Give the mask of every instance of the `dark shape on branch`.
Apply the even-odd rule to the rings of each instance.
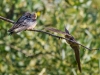
[[[57,38],[56,38],[65,39],[65,40],[68,40],[75,43],[85,48],[85,49],[87,49],[87,50],[100,50],[100,48],[96,49],[87,48],[86,46],[83,45],[76,42],[75,42],[69,39],[59,36],[50,33],[45,31],[42,31],[42,30],[28,30],[29,31],[41,32],[41,33],[44,33]],[[15,22],[13,20],[8,19],[1,16],[0,17],[0,19],[11,23],[14,24]],[[46,30],[50,30],[50,28],[45,28]],[[67,36],[68,34],[66,34],[64,31],[63,34],[66,34]],[[59,32],[62,33],[62,31]],[[69,35],[69,36],[71,36]],[[54,29],[54,28],[53,28]]]
[[[69,42],[71,41],[66,40],[69,45],[70,43],[71,48],[74,50],[75,56],[78,66],[80,72],[81,72],[81,68],[80,59],[79,49],[79,45],[75,43]],[[76,42],[73,36],[71,36],[65,35],[65,37],[71,40]],[[66,29],[68,28],[65,28],[65,32],[70,35],[68,30]]]
[[[68,30],[66,29],[68,28],[65,28],[65,32],[63,32],[57,29],[51,28],[47,28],[47,30],[48,30],[59,33],[64,34],[66,39],[70,39],[65,41],[67,41],[67,42],[71,47],[74,51],[75,53],[75,57],[78,64],[79,71],[81,72],[80,57],[79,52],[79,44],[77,44],[73,36],[71,36]],[[74,42],[71,42],[72,41]]]
[[[32,14],[28,12],[27,12],[19,18],[16,23],[15,22],[11,29],[10,29],[7,31],[11,33],[10,34],[19,32],[25,30],[33,29],[36,25],[37,24],[36,20],[37,16],[34,12],[34,14]]]

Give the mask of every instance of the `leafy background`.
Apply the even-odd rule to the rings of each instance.
[[[0,20],[0,75],[78,75],[82,74],[83,75],[100,75],[100,50],[93,50],[89,51],[81,47],[80,48],[80,55],[81,59],[82,73],[79,72],[78,69],[76,61],[75,62],[74,52],[67,43],[63,40],[52,37],[43,33],[40,33],[28,31],[24,31],[18,34],[11,35],[8,35],[7,31],[12,25],[13,24]],[[67,27],[71,34],[75,37],[78,42],[90,48],[100,48],[100,0],[0,0],[0,15],[15,21],[24,13],[27,11],[32,12],[37,12],[38,16],[37,22],[38,22],[37,26],[34,28],[40,30],[44,30],[44,28],[49,26],[54,27],[60,30],[64,31],[64,26],[68,26]],[[57,34],[57,35],[62,36],[64,35]]]

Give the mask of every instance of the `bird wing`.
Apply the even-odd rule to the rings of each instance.
[[[51,31],[62,34],[66,34],[66,32],[61,31],[57,29],[51,27],[47,27],[44,29]]]
[[[71,48],[74,50],[76,61],[78,65],[79,70],[81,73],[81,71],[80,58],[79,49],[79,45],[76,45],[70,44]]]
[[[68,38],[70,40],[66,40],[67,42],[71,47],[74,51],[76,60],[78,65],[78,67],[81,73],[81,71],[80,58],[79,49],[79,45],[77,43],[73,43],[76,42],[73,36],[71,36],[68,30],[66,29],[68,28],[65,28],[65,32],[59,30],[54,28],[49,28],[51,27],[45,29],[51,31],[55,32],[60,33],[65,35],[65,38]],[[75,42],[68,41],[71,40]]]
[[[20,17],[19,21],[16,22],[12,28],[8,30],[10,32],[14,30],[15,29],[21,28],[20,29],[22,28],[22,31],[24,27],[24,29],[27,28],[28,24],[27,26],[27,19],[26,21],[24,17],[23,21]],[[20,21],[20,19],[21,19],[21,20]]]
[[[72,49],[74,50],[76,61],[78,65],[79,70],[81,73],[81,69],[80,58],[79,49],[79,45],[77,43],[73,43],[76,42],[76,41],[73,36],[72,37],[69,32],[65,27],[65,32],[69,34],[71,36],[65,35],[65,37],[69,39],[69,40],[66,40],[68,44],[69,43]],[[71,40],[74,42],[68,41]]]
[[[79,49],[79,45],[75,43],[73,43],[76,42],[74,38],[75,37],[70,37],[65,35],[65,37],[73,41],[75,41],[73,42],[72,42],[68,40],[66,40],[67,42],[74,51],[75,55],[75,58],[78,65],[79,70],[81,73],[81,71],[80,58]]]
[[[12,28],[14,29],[24,25],[25,23],[25,19],[27,19],[27,17],[25,16],[21,16],[17,21]]]
[[[21,23],[26,19],[30,17],[32,15],[28,12],[27,12],[19,18],[16,23],[17,24]]]
[[[51,27],[47,27],[44,29],[51,31],[62,34],[66,35],[70,37],[72,36],[70,34],[57,29]]]

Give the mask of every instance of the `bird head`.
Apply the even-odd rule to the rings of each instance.
[[[31,13],[27,12],[23,15],[29,18],[30,16],[31,18]]]
[[[37,14],[35,13],[32,14],[32,19],[37,19]]]

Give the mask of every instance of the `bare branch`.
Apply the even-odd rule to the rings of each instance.
[[[0,19],[2,19],[3,20],[14,24],[15,22],[12,20],[5,18],[1,16],[0,15]]]
[[[59,36],[53,34],[40,30],[28,30],[31,31],[41,32],[49,35],[60,39],[64,39],[77,44],[89,50],[95,50],[97,49],[92,49],[88,48],[85,46],[74,41],[70,40],[70,39]]]
[[[49,35],[60,39],[64,39],[69,41],[73,43],[75,43],[85,48],[85,49],[92,50],[100,50],[100,49],[92,49],[88,48],[85,46],[81,44],[71,40],[70,39],[59,36],[55,35],[45,31],[37,30],[30,30],[28,31],[32,31],[44,33]],[[0,19],[2,19],[3,20],[14,24],[15,22],[12,20],[5,18],[1,16],[0,15]]]

